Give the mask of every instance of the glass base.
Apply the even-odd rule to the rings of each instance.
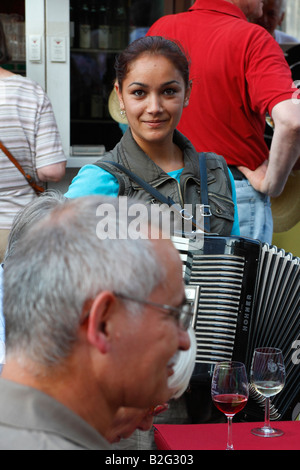
[[[264,437],[279,437],[283,435],[284,433],[284,432],[278,429],[274,429],[270,427],[265,426],[260,428],[255,428],[251,430],[251,433],[257,436]]]

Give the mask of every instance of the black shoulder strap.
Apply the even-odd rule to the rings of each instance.
[[[166,197],[153,187],[141,178],[131,171],[120,164],[116,162],[110,162],[112,161],[108,162],[104,162],[115,166],[116,167],[120,170],[124,172],[127,176],[138,184],[149,193],[155,197],[155,199],[156,199],[162,203],[166,204],[169,206],[175,205],[176,204],[170,197]]]
[[[204,227],[205,231],[210,232],[210,219],[211,213],[208,196],[207,172],[206,159],[205,155],[202,151],[199,155],[200,180],[201,204],[202,202],[202,214],[204,218]]]

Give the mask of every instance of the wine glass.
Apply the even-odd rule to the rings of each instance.
[[[246,370],[244,363],[233,361],[228,362],[221,362],[216,364],[212,378],[211,391],[212,400],[217,408],[226,415],[228,424],[228,433],[226,450],[234,450],[232,439],[232,420],[234,415],[243,409],[247,402],[248,398],[248,383]]]
[[[283,431],[277,429],[273,429],[270,425],[270,397],[276,395],[283,389],[285,381],[285,370],[282,352],[280,349],[263,347],[265,348],[256,348],[254,351],[251,368],[250,379],[252,384],[256,390],[258,392],[265,397],[265,421],[263,427],[259,428],[254,428],[251,432],[255,435],[265,437],[277,437],[283,435]]]

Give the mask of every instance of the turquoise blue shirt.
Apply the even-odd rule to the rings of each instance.
[[[69,198],[74,198],[91,195],[98,195],[100,194],[115,197],[117,197],[119,189],[119,184],[116,178],[112,174],[97,166],[92,164],[82,167],[78,173],[74,178],[65,196]],[[234,180],[229,169],[229,173],[232,187],[232,197],[235,207],[234,221],[231,234],[239,237],[240,233],[238,215],[237,211],[236,194]],[[179,169],[168,173],[168,175],[174,178],[179,182],[183,169]]]

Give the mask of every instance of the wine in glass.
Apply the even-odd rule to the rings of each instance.
[[[233,416],[243,409],[247,402],[248,398],[248,383],[246,370],[244,363],[233,361],[228,362],[221,362],[216,364],[212,378],[211,391],[212,400],[217,408],[227,416],[228,430],[227,445],[226,450],[234,450],[232,439],[232,422]]]
[[[265,347],[263,348],[256,348],[254,351],[251,368],[250,377],[251,382],[257,392],[258,392],[265,397],[265,420],[264,425],[260,428],[254,428],[251,432],[255,435],[265,437],[277,437],[283,435],[283,431],[277,429],[273,429],[270,425],[270,397],[276,395],[283,389],[285,381],[285,370],[282,352],[281,349]]]

